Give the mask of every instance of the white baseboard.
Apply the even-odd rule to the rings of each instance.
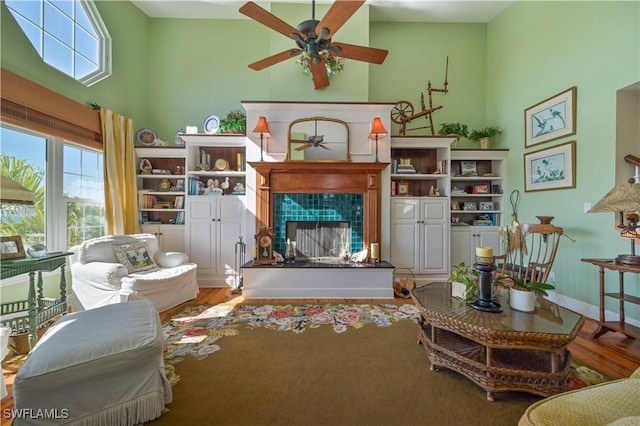
[[[590,319],[599,320],[599,306],[591,305],[586,303],[566,296],[553,291],[549,291],[547,299],[557,304],[580,314]],[[607,321],[619,321],[619,313],[606,310],[605,315]],[[629,324],[640,327],[640,321],[628,317],[624,320]]]

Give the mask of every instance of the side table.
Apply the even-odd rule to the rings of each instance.
[[[626,272],[640,274],[640,266],[636,265],[622,264],[616,263],[614,259],[581,259],[581,261],[598,266],[599,270],[599,325],[595,332],[592,334],[592,338],[597,338],[609,331],[618,331],[629,337],[637,340],[640,336],[640,328],[634,326],[626,323],[625,318],[625,302],[640,305],[640,297],[633,296],[625,293],[624,286],[624,275]],[[619,321],[606,321],[605,314],[605,297],[608,297],[619,300]],[[619,272],[619,283],[617,292],[611,292],[607,293],[605,290],[605,269]]]
[[[37,340],[37,328],[51,319],[59,315],[67,314],[66,285],[65,270],[66,258],[72,252],[52,252],[41,258],[29,258],[3,261],[0,265],[0,280],[24,274],[29,274],[29,286],[27,299],[11,302],[7,302],[0,304],[1,325],[10,327],[13,334],[28,332],[29,348],[34,346]],[[46,298],[43,294],[43,283],[42,272],[55,270],[60,267],[60,298]],[[37,277],[37,283],[35,277],[37,271]]]

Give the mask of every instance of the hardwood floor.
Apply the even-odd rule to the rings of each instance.
[[[640,342],[626,337],[619,333],[608,333],[595,340],[590,337],[597,327],[597,322],[587,319],[576,339],[569,345],[569,349],[574,357],[613,379],[628,377],[632,372],[640,366]],[[161,313],[160,317],[164,321],[182,309],[184,305],[193,304],[244,303],[244,298],[239,294],[232,294],[230,289],[209,288],[200,290],[198,297],[194,300]],[[3,399],[1,405],[2,413],[6,409],[13,408],[13,400],[11,390],[15,373],[27,355],[9,356],[2,364],[2,368],[10,395]],[[335,299],[294,299],[290,300],[252,300],[247,303],[275,303],[279,304],[294,303],[337,303]],[[344,299],[337,302],[354,303],[377,303],[407,301],[405,299],[393,299],[389,300],[371,299]],[[0,425],[9,425],[10,421],[3,414]]]

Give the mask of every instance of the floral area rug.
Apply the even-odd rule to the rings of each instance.
[[[282,332],[302,333],[310,329],[321,327],[332,327],[336,333],[345,333],[351,328],[356,329],[369,325],[387,327],[398,321],[405,320],[418,321],[420,311],[412,304],[322,304],[282,305],[230,305],[220,304],[213,306],[189,306],[171,318],[163,327],[165,341],[164,358],[169,365],[183,361],[188,354],[198,359],[203,359],[221,349],[217,342],[224,336],[234,336],[246,330],[260,327]]]
[[[574,390],[601,383],[612,380],[610,378],[605,376],[599,372],[592,369],[583,364],[579,361],[572,359],[570,366],[569,381],[567,385],[567,390]]]

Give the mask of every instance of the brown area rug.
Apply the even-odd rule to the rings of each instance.
[[[289,305],[294,312],[288,317],[280,310],[272,311],[259,318],[245,314],[246,321],[237,321],[243,314],[222,309],[208,318],[197,310],[190,310],[186,316],[201,315],[193,330],[176,339],[175,328],[165,326],[165,334],[175,347],[180,340],[187,346],[199,341],[202,346],[197,352],[168,350],[166,356],[174,362],[175,372],[180,378],[173,388],[173,402],[167,406],[170,410],[149,425],[482,425],[517,425],[518,420],[528,406],[541,398],[534,395],[512,392],[495,394],[495,402],[487,401],[485,391],[461,375],[445,369],[437,372],[429,370],[429,362],[423,347],[417,344],[417,326],[410,311],[398,314],[384,307],[371,306],[362,310],[347,308],[346,313],[336,314],[327,322],[326,313],[318,312],[305,316]],[[204,343],[215,328],[223,331],[215,334],[215,342]],[[201,354],[197,360],[191,353]]]

